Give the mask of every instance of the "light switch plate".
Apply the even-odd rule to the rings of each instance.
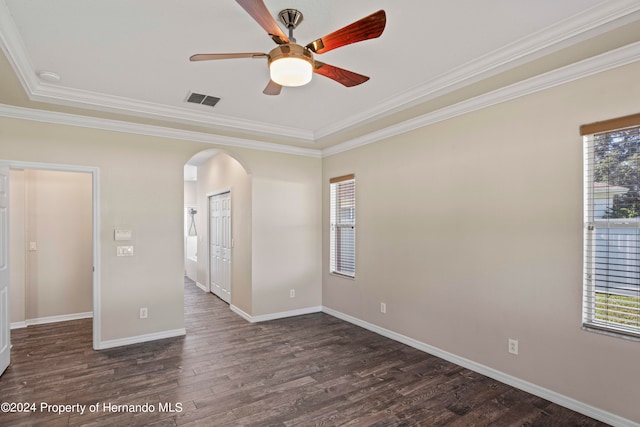
[[[118,257],[125,256],[133,256],[134,252],[133,250],[133,246],[118,246],[117,249],[117,255]]]
[[[115,229],[114,232],[114,240],[119,241],[124,241],[131,240],[132,236],[132,231],[129,229]]]

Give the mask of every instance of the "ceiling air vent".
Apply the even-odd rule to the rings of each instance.
[[[187,99],[187,102],[210,106],[213,107],[219,102],[221,98],[216,97],[202,94],[194,93],[190,93]]]

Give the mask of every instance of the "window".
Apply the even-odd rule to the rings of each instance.
[[[584,250],[583,326],[588,329],[595,329],[633,337],[640,338],[640,115],[636,115],[637,122],[613,121],[583,126],[585,169],[585,202],[584,223],[585,227]]]
[[[351,277],[355,277],[355,175],[348,175],[330,179],[330,272]]]

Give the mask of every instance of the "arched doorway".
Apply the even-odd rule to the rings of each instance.
[[[222,150],[211,149],[197,153],[185,164],[185,273],[201,289],[207,292],[212,292],[231,305],[247,310],[251,308],[251,176],[244,165],[234,156]]]

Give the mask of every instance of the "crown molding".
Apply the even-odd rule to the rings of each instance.
[[[636,0],[609,0],[585,11],[516,41],[504,47],[466,63],[435,78],[424,84],[399,94],[369,109],[363,110],[358,113],[315,132],[315,137],[317,141],[397,112],[428,101],[497,74],[554,52],[568,46],[585,40],[626,24],[640,19],[640,3]]]
[[[582,61],[517,83],[441,109],[362,136],[322,150],[322,157],[326,157],[380,141],[384,139],[402,134],[452,118],[554,87],[612,69],[640,61],[640,41],[626,46]]]
[[[41,82],[36,75],[36,71],[28,58],[24,44],[5,1],[0,0],[0,46],[8,59],[27,95],[30,100],[74,107],[82,107],[100,111],[131,115],[154,119],[178,121],[191,124],[245,131],[258,134],[292,138],[302,142],[315,143],[314,134],[312,130],[275,125],[263,122],[236,118],[208,113],[197,112],[184,108],[171,107],[159,104],[76,89],[72,89]]]
[[[31,100],[70,106],[89,108],[105,111],[163,120],[177,120],[186,123],[244,131],[258,135],[283,136],[307,143],[315,143],[326,137],[340,133],[437,97],[565,47],[629,22],[640,19],[640,3],[636,0],[607,0],[581,13],[512,43],[507,46],[459,67],[425,84],[404,92],[372,108],[360,112],[321,129],[314,130],[279,126],[268,123],[203,113],[125,98],[65,88],[40,82],[27,55],[26,50],[5,1],[0,0],[0,46],[8,58],[28,96]]]
[[[37,84],[36,76],[31,63],[26,53],[26,49],[20,36],[15,24],[11,18],[11,14],[4,0],[0,1],[0,47],[7,58],[20,82],[24,89],[29,93],[28,88],[33,87]]]
[[[635,62],[640,61],[640,41],[592,58],[540,75],[433,112],[429,113],[322,150],[294,147],[285,145],[170,128],[82,116],[13,106],[0,104],[0,117],[21,119],[144,135],[200,142],[222,146],[228,146],[311,157],[327,157],[405,133],[452,118],[586,77]]]
[[[311,144],[315,143],[314,135],[311,130],[276,125],[263,122],[237,118],[221,115],[194,111],[184,108],[169,106],[133,99],[62,87],[45,83],[37,82],[36,86],[29,89],[28,95],[31,100],[75,107],[79,106],[96,110],[137,116],[155,119],[167,120],[232,130],[240,130],[261,135],[266,135],[292,138],[302,142]]]
[[[316,149],[295,147],[287,145],[264,142],[259,141],[177,129],[157,126],[90,117],[64,113],[18,107],[4,104],[0,104],[0,117],[27,120],[66,125],[149,136],[206,143],[219,146],[243,148],[255,150],[319,158],[321,157],[321,151]]]

